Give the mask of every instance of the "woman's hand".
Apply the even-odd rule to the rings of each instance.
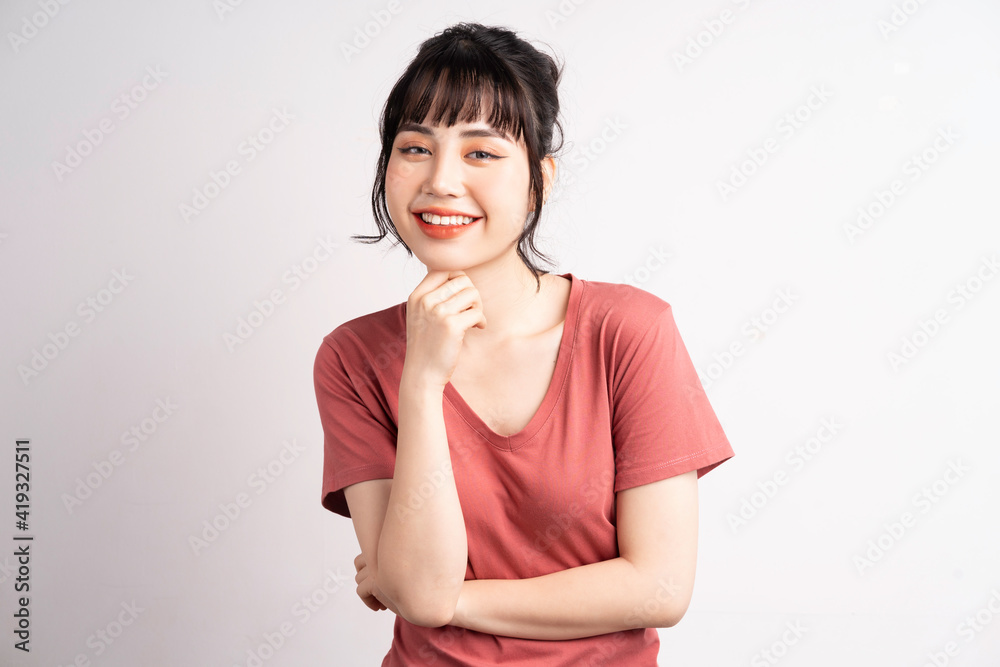
[[[456,369],[466,331],[472,327],[486,329],[486,320],[482,310],[481,297],[469,277],[462,270],[450,272],[431,270],[408,297],[406,312],[407,345],[403,373],[443,389]]]
[[[398,615],[398,611],[392,606],[386,604],[387,600],[384,595],[378,588],[375,582],[375,571],[369,567],[363,553],[357,556],[354,561],[357,573],[355,579],[357,585],[357,593],[366,606],[375,611],[389,609]]]

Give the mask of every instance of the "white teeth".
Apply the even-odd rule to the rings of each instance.
[[[469,224],[475,220],[475,218],[464,216],[443,216],[445,217],[427,213],[421,213],[421,217],[426,223],[437,225],[465,225]]]

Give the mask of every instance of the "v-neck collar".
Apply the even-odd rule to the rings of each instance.
[[[582,281],[569,273],[559,275],[571,281],[568,301],[559,350],[557,356],[554,372],[545,395],[539,407],[526,426],[516,433],[506,436],[498,434],[492,430],[466,402],[450,382],[445,386],[444,396],[472,428],[497,448],[510,451],[516,450],[532,439],[548,419],[563,393],[570,369],[578,327],[579,304],[581,300],[583,288]]]

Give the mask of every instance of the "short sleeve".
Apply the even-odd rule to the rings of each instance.
[[[677,329],[670,305],[663,302],[665,306],[646,331],[635,333],[635,341],[624,344],[616,373],[613,404],[612,431],[616,463],[615,492],[696,470],[699,478],[735,454],[712,407]]]
[[[346,517],[350,517],[343,488],[352,484],[373,479],[393,478],[397,430],[376,382],[357,370],[365,353],[360,341],[350,331],[336,331],[324,339],[316,355],[314,366],[314,382],[317,402],[324,435],[323,477],[321,502],[326,509]]]

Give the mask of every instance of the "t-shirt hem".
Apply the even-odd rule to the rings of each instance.
[[[714,447],[704,450],[660,464],[632,471],[619,472],[616,476],[615,487],[615,493],[631,488],[658,481],[689,472],[697,469],[699,478],[735,455],[729,442],[723,442]]]
[[[337,514],[350,518],[343,489],[353,484],[378,479],[392,479],[394,471],[394,465],[378,464],[372,464],[337,472],[330,484],[324,486],[321,501],[323,507]]]

